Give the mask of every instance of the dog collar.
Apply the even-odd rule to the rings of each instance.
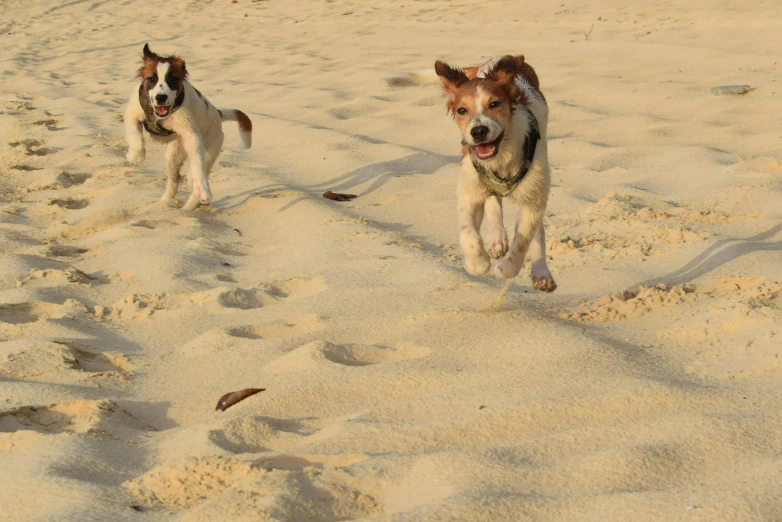
[[[483,164],[478,162],[472,152],[470,152],[472,163],[481,180],[490,193],[495,196],[506,197],[516,188],[530,169],[535,154],[537,143],[540,139],[540,132],[537,120],[530,110],[524,107],[530,117],[531,127],[523,146],[524,156],[522,164],[517,174],[511,178],[507,179],[499,177],[497,172],[486,168]]]
[[[161,126],[158,122],[148,96],[142,83],[139,88],[139,101],[144,112],[145,117],[142,123],[145,129],[149,134],[160,137],[166,137],[171,136],[175,132]],[[166,117],[170,116],[174,112],[180,108],[184,100],[185,94],[184,89],[177,97],[169,112]]]

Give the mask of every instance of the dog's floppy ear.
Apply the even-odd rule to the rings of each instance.
[[[469,80],[463,70],[452,68],[445,63],[439,60],[435,62],[435,71],[447,91],[452,92],[458,89],[461,85]]]
[[[446,104],[449,112],[453,115],[453,105],[455,101],[455,95],[460,86],[469,81],[463,70],[452,68],[443,62],[438,60],[435,64],[435,71],[441,81],[448,96],[448,100]]]
[[[150,50],[148,43],[145,43],[145,45],[143,49],[143,57],[146,62],[147,59],[156,60],[160,60],[161,58],[160,56]]]
[[[178,72],[177,74],[180,78],[184,79],[188,77],[188,73],[186,69],[186,65],[184,59],[175,55],[171,57],[171,67]]]
[[[521,74],[525,64],[523,55],[516,56],[506,55],[499,59],[492,69],[486,74],[486,78],[496,82],[504,88],[511,100],[516,100],[523,94],[515,82],[516,77]]]
[[[503,85],[513,84],[516,76],[522,72],[522,68],[524,64],[524,55],[515,56],[507,55],[499,59],[492,69],[486,74],[487,78]]]
[[[136,75],[139,79],[147,75],[144,73],[150,74],[154,68],[154,63],[161,58],[151,51],[147,42],[143,49],[143,59],[144,65],[142,65],[138,71]]]

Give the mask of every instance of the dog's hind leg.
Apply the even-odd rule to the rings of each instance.
[[[543,213],[544,209],[535,208],[528,205],[521,205],[515,234],[507,255],[495,267],[495,275],[500,278],[507,279],[515,277],[519,272],[524,263],[528,249],[535,235],[536,230],[542,225]]]
[[[161,203],[168,205],[173,201],[177,193],[181,175],[180,177],[181,168],[187,156],[181,143],[178,139],[169,143],[166,150],[166,166],[167,182],[166,189],[163,195],[160,199]]]
[[[531,280],[535,289],[545,292],[553,292],[557,287],[552,275],[547,266],[546,259],[545,236],[544,227],[542,219],[538,226],[534,237],[529,249],[531,261]]]
[[[490,196],[486,201],[484,206],[488,229],[486,244],[486,248],[490,256],[494,259],[499,259],[503,257],[508,250],[508,236],[503,224],[502,202],[501,198],[494,196]]]

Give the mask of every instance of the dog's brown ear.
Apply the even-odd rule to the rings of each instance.
[[[144,44],[142,59],[144,63],[137,72],[137,77],[139,78],[144,77],[151,73],[154,69],[155,63],[162,58],[155,53],[150,50],[148,43]]]
[[[516,76],[522,72],[522,68],[524,64],[524,55],[515,56],[507,55],[499,59],[492,69],[486,74],[487,78],[496,82],[502,85],[512,84]]]
[[[460,86],[469,81],[469,79],[466,75],[463,70],[452,68],[443,62],[439,60],[435,62],[435,71],[442,83],[448,97],[446,106],[450,114],[453,115],[454,105],[456,93]]]
[[[523,55],[516,56],[506,55],[499,59],[492,69],[486,74],[486,78],[496,82],[502,86],[506,91],[511,100],[517,100],[522,93],[515,81],[516,77],[521,74],[525,64]]]
[[[164,60],[162,56],[158,55],[150,50],[148,43],[145,43],[143,50],[143,59],[145,62],[149,60],[156,61]]]
[[[445,63],[439,60],[435,62],[435,71],[443,84],[444,87],[447,91],[452,92],[456,91],[462,84],[469,81],[469,80],[463,70],[452,68]]]
[[[186,69],[186,65],[184,60],[180,57],[175,55],[171,57],[171,67],[177,72],[177,76],[184,79],[188,77],[188,73]]]

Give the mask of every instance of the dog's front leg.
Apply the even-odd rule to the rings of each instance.
[[[473,275],[483,275],[488,271],[491,265],[489,257],[485,250],[479,232],[484,213],[484,198],[460,190],[458,205],[460,232],[460,243],[464,256],[464,262],[467,272]]]
[[[133,110],[130,107],[126,112],[124,118],[126,141],[128,145],[128,151],[126,155],[127,161],[133,164],[139,164],[143,162],[145,158],[145,143],[142,128],[142,123],[136,117]]]
[[[526,205],[522,205],[519,214],[516,231],[507,256],[495,265],[495,275],[500,278],[507,279],[515,277],[519,272],[524,263],[528,249],[538,227],[542,223],[543,211]]]
[[[508,236],[503,224],[502,201],[500,197],[496,196],[491,196],[487,198],[484,207],[488,228],[486,248],[490,256],[494,259],[499,259],[503,257],[508,250]]]
[[[166,164],[167,184],[166,189],[160,201],[165,205],[171,205],[177,193],[180,180],[180,170],[186,158],[186,153],[180,140],[176,139],[167,145],[166,154]]]
[[[553,292],[557,287],[552,275],[547,266],[546,258],[545,239],[544,225],[542,219],[538,226],[534,237],[529,249],[531,261],[531,280],[535,289],[545,292]]]
[[[207,175],[204,146],[201,136],[196,132],[190,132],[182,136],[183,145],[188,157],[190,158],[190,179],[193,189],[191,196],[183,207],[184,210],[192,210],[198,206],[199,202],[205,204],[210,202],[212,197]]]

